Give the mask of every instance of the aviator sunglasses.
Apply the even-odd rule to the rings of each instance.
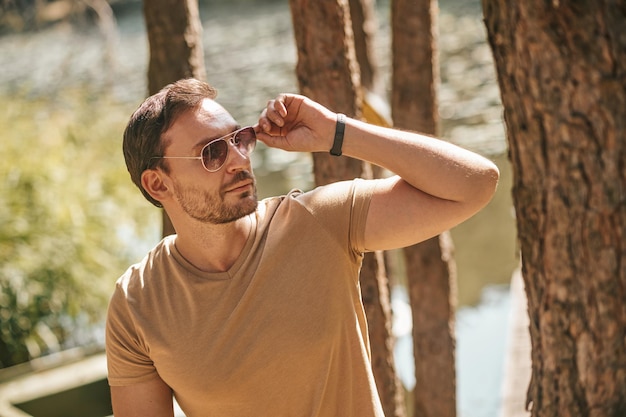
[[[229,143],[233,145],[243,155],[248,156],[254,149],[256,145],[256,133],[253,127],[249,126],[235,131],[219,138],[213,140],[208,143],[201,149],[200,156],[195,157],[179,156],[172,156],[152,157],[152,159],[200,159],[204,168],[209,172],[217,172],[225,163],[229,153]]]

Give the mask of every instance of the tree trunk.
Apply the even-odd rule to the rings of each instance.
[[[490,45],[494,54],[505,114],[514,178],[513,192],[522,257],[522,268],[528,299],[533,368],[527,403],[532,403],[532,416],[626,416],[626,199],[626,1],[530,1],[482,0]]]
[[[309,2],[301,0],[290,0],[293,24],[298,53],[298,59],[296,71],[301,93],[329,108],[353,117],[360,117],[362,102],[362,95],[360,90],[359,71],[355,56],[352,32],[347,4],[341,0],[317,2]],[[345,157],[333,157],[327,153],[315,153],[313,156],[315,184],[321,185],[339,180],[350,179],[363,174],[363,162]]]
[[[413,332],[416,385],[413,392],[415,417],[426,417],[437,416],[452,417],[456,415],[455,340],[454,334],[455,286],[456,277],[451,236],[447,232],[442,235],[405,249],[410,300],[413,313]],[[437,2],[429,0],[392,0],[392,64],[393,68],[392,109],[393,120],[396,127],[418,131],[433,135],[437,134],[438,117],[436,91],[438,79],[438,67],[435,35]]]
[[[392,314],[385,252],[379,251],[366,254],[363,263],[360,278],[362,297],[368,320],[370,341],[372,348],[372,364],[378,389],[386,417],[402,417],[406,415],[404,400],[404,392],[400,381],[396,373],[393,352],[395,341],[392,335]]]
[[[413,391],[414,406],[413,417],[456,416],[455,342],[454,333],[454,312],[456,300],[456,268],[453,258],[453,247],[450,234],[447,232],[404,250],[409,286],[409,293],[412,310],[416,385]]]
[[[348,0],[322,1],[290,0],[293,23],[298,53],[297,74],[301,93],[336,111],[357,118],[361,116],[362,97],[358,64],[356,60]],[[381,254],[369,253],[365,257],[360,278],[364,303],[370,331],[373,370],[385,414],[390,417],[403,415],[403,405],[398,394],[399,386],[393,363],[390,306]],[[371,167],[364,162],[345,157],[334,157],[326,153],[313,154],[315,183],[321,185],[340,180],[371,176]]]
[[[378,80],[376,68],[377,63],[374,51],[374,44],[373,39],[375,35],[377,24],[374,6],[375,0],[349,0],[350,12],[354,37],[355,51],[356,58],[360,71],[361,86],[367,91],[378,91]]]
[[[150,95],[157,93],[163,87],[180,79],[192,77],[205,80],[205,72],[202,42],[202,28],[199,16],[197,0],[144,0],[143,7],[150,49],[150,57],[148,71],[148,91]],[[174,229],[168,216],[163,211],[163,236],[175,233]]]
[[[392,114],[394,125],[398,127],[415,130],[427,134],[436,135],[438,130],[438,105],[436,87],[439,80],[436,44],[436,22],[437,0],[392,0],[392,8],[391,13],[392,25]]]

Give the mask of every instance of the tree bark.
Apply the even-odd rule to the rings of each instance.
[[[452,240],[448,232],[403,250],[407,265],[407,276],[411,306],[413,313],[413,335],[416,384],[413,392],[415,417],[445,416],[452,417],[456,415],[456,395],[454,313],[456,302],[456,279]],[[437,2],[433,0],[392,0],[392,115],[395,126],[432,135],[437,135],[438,118],[436,88],[438,80],[438,66],[436,44],[436,18]]]
[[[395,341],[392,335],[392,314],[389,282],[385,252],[379,251],[366,254],[363,263],[360,278],[362,297],[368,320],[370,341],[372,348],[372,364],[378,389],[386,417],[402,417],[406,415],[404,392],[400,381],[396,373],[393,353]]]
[[[151,0],[144,2],[144,12],[150,48],[150,55],[148,71],[148,89],[150,95],[155,94],[166,85],[183,78],[191,77],[205,79],[205,72],[202,42],[202,28],[199,16],[197,0]]]
[[[490,45],[494,54],[501,92],[514,178],[513,193],[522,258],[522,270],[528,298],[533,369],[527,400],[534,416],[625,416],[626,409],[626,217],[626,1],[530,1],[482,0]]]
[[[414,130],[436,136],[438,129],[438,103],[436,90],[439,79],[436,38],[436,27],[437,0],[392,0],[391,6],[392,30],[392,117],[395,126]]]
[[[301,93],[336,111],[357,118],[361,118],[362,97],[359,68],[356,60],[348,0],[322,1],[290,0],[294,31],[298,51],[297,76]],[[393,364],[390,305],[389,295],[385,288],[387,284],[380,253],[367,253],[364,260],[360,279],[364,305],[369,325],[372,356],[372,367],[385,414],[390,417],[404,415],[398,382]],[[334,157],[326,153],[314,153],[313,158],[315,183],[319,185],[359,177],[371,177],[371,166],[361,161],[345,157]]]
[[[360,89],[360,74],[355,54],[349,10],[345,1],[340,0],[317,2],[309,2],[301,0],[290,0],[293,24],[298,53],[298,60],[296,70],[300,91],[304,95],[336,111],[354,117],[360,118],[362,102],[362,95]],[[340,180],[350,179],[363,174],[362,161],[344,157],[337,158],[325,153],[315,153],[313,156],[315,184],[321,185]]]
[[[454,314],[456,299],[456,266],[453,259],[454,250],[450,234],[446,232],[439,236],[405,249],[405,253],[410,302],[412,307],[413,327],[412,333],[414,348],[416,386],[413,391],[413,417],[456,416],[456,396]]]
[[[374,6],[375,0],[349,0],[350,13],[354,38],[356,60],[357,60],[360,71],[361,86],[367,91],[377,91],[379,83],[376,68],[377,62],[374,50],[374,40],[377,24],[376,15]]]
[[[143,9],[149,42],[150,56],[148,70],[148,91],[149,95],[155,94],[166,85],[180,79],[192,77],[202,80],[206,79],[202,42],[202,28],[199,16],[197,0],[144,0]],[[165,212],[163,213],[162,235],[166,236],[175,232],[170,220]]]

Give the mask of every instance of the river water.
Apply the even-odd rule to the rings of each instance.
[[[458,273],[457,352],[459,417],[494,417],[498,415],[506,330],[510,305],[507,285],[517,264],[514,220],[510,194],[511,174],[507,159],[499,96],[491,54],[487,44],[478,0],[440,0],[439,35],[441,84],[439,88],[441,131],[444,138],[475,150],[494,159],[501,169],[502,180],[494,200],[484,211],[452,231],[455,244]],[[81,89],[96,97],[105,92],[119,103],[120,110],[128,114],[145,98],[148,48],[140,7],[136,4],[117,16],[116,31],[104,33],[94,26],[61,24],[30,34],[11,34],[0,37],[0,94],[4,101],[56,96],[67,90]],[[219,89],[218,100],[243,124],[253,124],[268,99],[281,92],[297,92],[295,74],[296,53],[288,4],[285,0],[256,3],[238,1],[212,7],[207,0],[201,10],[205,59],[209,81]],[[293,187],[307,189],[312,186],[311,165],[307,155],[261,150],[255,167],[259,180],[259,192],[261,196],[284,192]],[[399,373],[407,386],[413,384],[409,315],[402,287],[394,292]],[[378,1],[378,28],[376,45],[380,73],[388,86],[390,45],[388,1]],[[155,242],[138,242],[138,254]]]

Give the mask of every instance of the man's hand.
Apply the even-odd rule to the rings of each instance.
[[[336,120],[336,114],[321,105],[301,95],[282,94],[268,102],[266,107],[262,112],[256,127],[258,139],[268,146],[288,151],[311,152],[328,152],[332,145]]]

